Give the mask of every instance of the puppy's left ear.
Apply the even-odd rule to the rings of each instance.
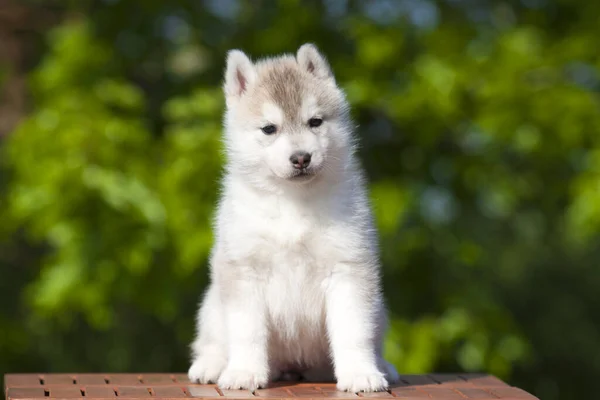
[[[228,52],[226,64],[224,90],[227,101],[237,100],[245,93],[247,92],[249,86],[253,84],[256,78],[256,72],[253,63],[245,53],[239,50],[232,50]]]
[[[319,51],[315,45],[310,43],[306,43],[299,48],[296,55],[297,61],[301,67],[318,78],[323,79],[328,79],[335,80],[331,69],[326,59]]]

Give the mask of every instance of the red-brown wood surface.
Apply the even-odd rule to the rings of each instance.
[[[381,398],[410,400],[425,399],[450,400],[457,399],[467,399],[490,400],[496,399],[513,400],[533,400],[537,398],[520,389],[508,385],[493,376],[473,374],[453,374],[401,375],[401,382],[392,386],[388,392],[354,394],[336,391],[334,383],[275,383],[266,388],[253,392],[242,390],[220,390],[214,385],[191,384],[185,374],[7,374],[5,378],[5,394],[7,400],[68,399],[94,400],[105,399],[186,399],[190,398],[213,399],[217,398],[238,399],[318,399]]]

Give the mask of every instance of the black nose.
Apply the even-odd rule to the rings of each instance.
[[[293,153],[291,157],[290,158],[291,163],[293,164],[294,168],[300,169],[308,167],[310,163],[311,159],[311,154],[308,153],[303,151],[300,151]]]

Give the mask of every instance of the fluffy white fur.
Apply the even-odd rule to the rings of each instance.
[[[225,138],[227,161],[222,194],[215,223],[215,243],[211,257],[211,282],[202,302],[197,319],[198,336],[193,345],[193,363],[189,371],[190,380],[203,383],[216,382],[223,389],[255,389],[267,385],[268,381],[301,377],[309,381],[337,380],[338,389],[352,392],[384,390],[399,377],[394,368],[382,358],[382,342],[386,321],[380,283],[377,242],[362,172],[355,159],[351,122],[345,97],[336,84],[328,63],[313,45],[305,44],[295,56],[285,55],[252,63],[244,53],[233,49],[228,55],[224,89],[226,95]],[[298,150],[310,153],[312,157],[309,167],[301,171],[293,167],[289,157]],[[260,129],[267,125],[276,125],[276,133],[267,135]],[[307,122],[312,118],[322,118],[322,125],[312,128]]]

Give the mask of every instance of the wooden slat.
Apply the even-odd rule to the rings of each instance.
[[[322,397],[331,399],[335,398],[340,399],[351,399],[349,398],[356,399],[360,397],[355,393],[338,391],[335,384],[319,384],[318,387],[323,394]]]
[[[422,390],[430,395],[433,399],[456,400],[464,400],[464,396],[458,392],[452,389],[448,388],[426,387],[422,389]]]
[[[186,398],[187,396],[183,389],[181,387],[173,386],[157,386],[153,388],[153,392],[155,397],[176,399],[181,398]]]
[[[85,387],[85,397],[92,398],[109,398],[116,397],[116,395],[113,388],[106,385],[102,386],[95,386]]]
[[[473,386],[473,384],[465,379],[459,375],[455,374],[429,374],[428,376],[433,380],[440,386],[455,388],[456,387],[466,387]]]
[[[103,375],[99,374],[83,374],[79,375],[75,375],[74,377],[79,385],[104,385],[106,384],[105,379],[107,378]]]
[[[130,398],[136,398],[134,399],[153,397],[147,387],[124,386],[120,386],[116,388],[118,398],[119,397]]]
[[[274,387],[276,388],[259,389],[254,392],[255,396],[265,398],[290,398],[292,397],[291,393],[286,390],[285,388],[281,387]]]
[[[318,398],[322,397],[322,391],[317,388],[313,386],[295,386],[288,389],[294,397],[301,398]]]
[[[140,380],[145,384],[151,384],[155,385],[160,384],[171,385],[175,383],[173,378],[169,375],[165,374],[144,374],[140,376]]]
[[[9,374],[5,376],[5,387],[35,387],[41,385],[40,380],[40,376],[32,374],[22,375]]]
[[[401,375],[400,378],[403,382],[409,385],[421,385],[419,386],[428,385],[437,385],[438,383],[430,377],[426,375]]]
[[[44,385],[72,385],[74,380],[73,376],[72,375],[64,374],[50,374],[46,375],[42,375],[41,377],[44,381]]]
[[[396,387],[391,389],[392,394],[396,397],[403,398],[431,398],[427,393],[417,389],[413,387]]]
[[[63,399],[79,398],[83,397],[81,390],[73,385],[69,386],[60,386],[50,387],[48,391],[50,398],[65,398]]]
[[[132,374],[111,374],[106,377],[111,385],[118,385],[135,386],[143,384],[140,380],[140,375]]]
[[[253,393],[248,390],[236,390],[220,389],[220,391],[223,395],[223,397],[227,397],[229,399],[233,398],[242,399],[255,398],[255,394],[254,396]]]
[[[357,394],[361,397],[368,398],[394,398],[394,396],[387,392],[383,391],[381,392],[373,392],[361,393]]]
[[[523,399],[531,400],[535,400],[537,398],[532,395],[518,388],[512,387],[500,387],[491,389],[492,393],[500,398]]]
[[[37,399],[45,397],[45,393],[43,388],[7,388],[9,389],[6,391],[8,400],[27,399]]]
[[[509,387],[506,383],[495,377],[494,376],[478,374],[472,374],[470,375],[461,375],[461,377],[465,378],[467,382],[471,383],[476,386],[493,387]]]
[[[195,386],[191,385],[187,386],[187,390],[193,398],[194,397],[211,398],[220,396],[216,389],[215,385],[201,385]]]
[[[466,398],[471,399],[482,399],[480,400],[486,399],[484,400],[493,399],[497,399],[497,396],[492,395],[491,393],[482,389],[478,388],[458,388],[457,390],[465,396]]]
[[[176,382],[180,383],[191,384],[187,375],[183,374],[173,374],[172,376],[175,378]]]

